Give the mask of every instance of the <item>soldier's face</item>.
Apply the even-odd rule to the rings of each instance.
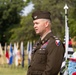
[[[33,21],[34,25],[34,27],[36,34],[43,35],[45,31],[45,27],[46,29],[45,25],[45,21],[42,19],[38,19]]]

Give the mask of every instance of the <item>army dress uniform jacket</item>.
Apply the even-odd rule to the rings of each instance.
[[[28,70],[27,75],[58,75],[58,73],[60,70],[61,65],[64,55],[64,51],[65,53],[64,48],[60,40],[56,39],[55,38],[51,32],[49,33],[48,33],[42,41],[39,40],[35,45],[33,48],[31,62],[29,68],[28,66]]]

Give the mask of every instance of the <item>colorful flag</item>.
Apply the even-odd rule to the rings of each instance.
[[[27,45],[27,55],[29,53],[30,49],[30,42],[28,40]]]
[[[3,56],[3,53],[1,43],[0,44],[0,56]]]
[[[10,44],[9,56],[9,64],[11,65],[13,62],[13,51],[12,44]]]
[[[60,73],[62,73],[59,75],[63,75],[61,74],[65,75],[69,73],[68,72],[66,68],[67,65],[65,65],[69,63],[66,63],[66,56],[68,61],[74,52],[73,48],[72,47],[72,42],[70,38],[69,39],[69,40],[71,43],[68,42],[68,46],[67,55],[68,56],[64,55],[64,60],[63,60]],[[65,71],[65,69],[66,69],[66,70]]]
[[[19,42],[16,43],[17,49],[19,48]]]
[[[23,42],[21,42],[21,48],[20,46],[21,51],[22,61],[22,67],[24,67],[24,51]]]
[[[0,64],[3,64],[4,62],[3,56],[3,52],[2,47],[0,42]]]
[[[29,42],[28,45],[28,64],[29,66],[31,61],[31,57],[32,47],[32,42]]]
[[[14,47],[13,54],[15,61],[15,65],[18,66],[18,50],[16,44],[17,43],[14,43]]]
[[[6,43],[5,44],[5,55],[7,63],[9,63],[9,54]]]

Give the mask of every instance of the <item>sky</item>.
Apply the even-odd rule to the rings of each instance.
[[[28,6],[25,7],[24,10],[21,11],[23,12],[22,16],[27,16],[27,14],[28,14],[35,8],[33,7],[34,5],[31,1],[28,5]]]

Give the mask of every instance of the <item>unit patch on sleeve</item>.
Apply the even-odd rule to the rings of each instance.
[[[55,42],[58,47],[60,44],[60,40],[59,41],[57,38]]]

